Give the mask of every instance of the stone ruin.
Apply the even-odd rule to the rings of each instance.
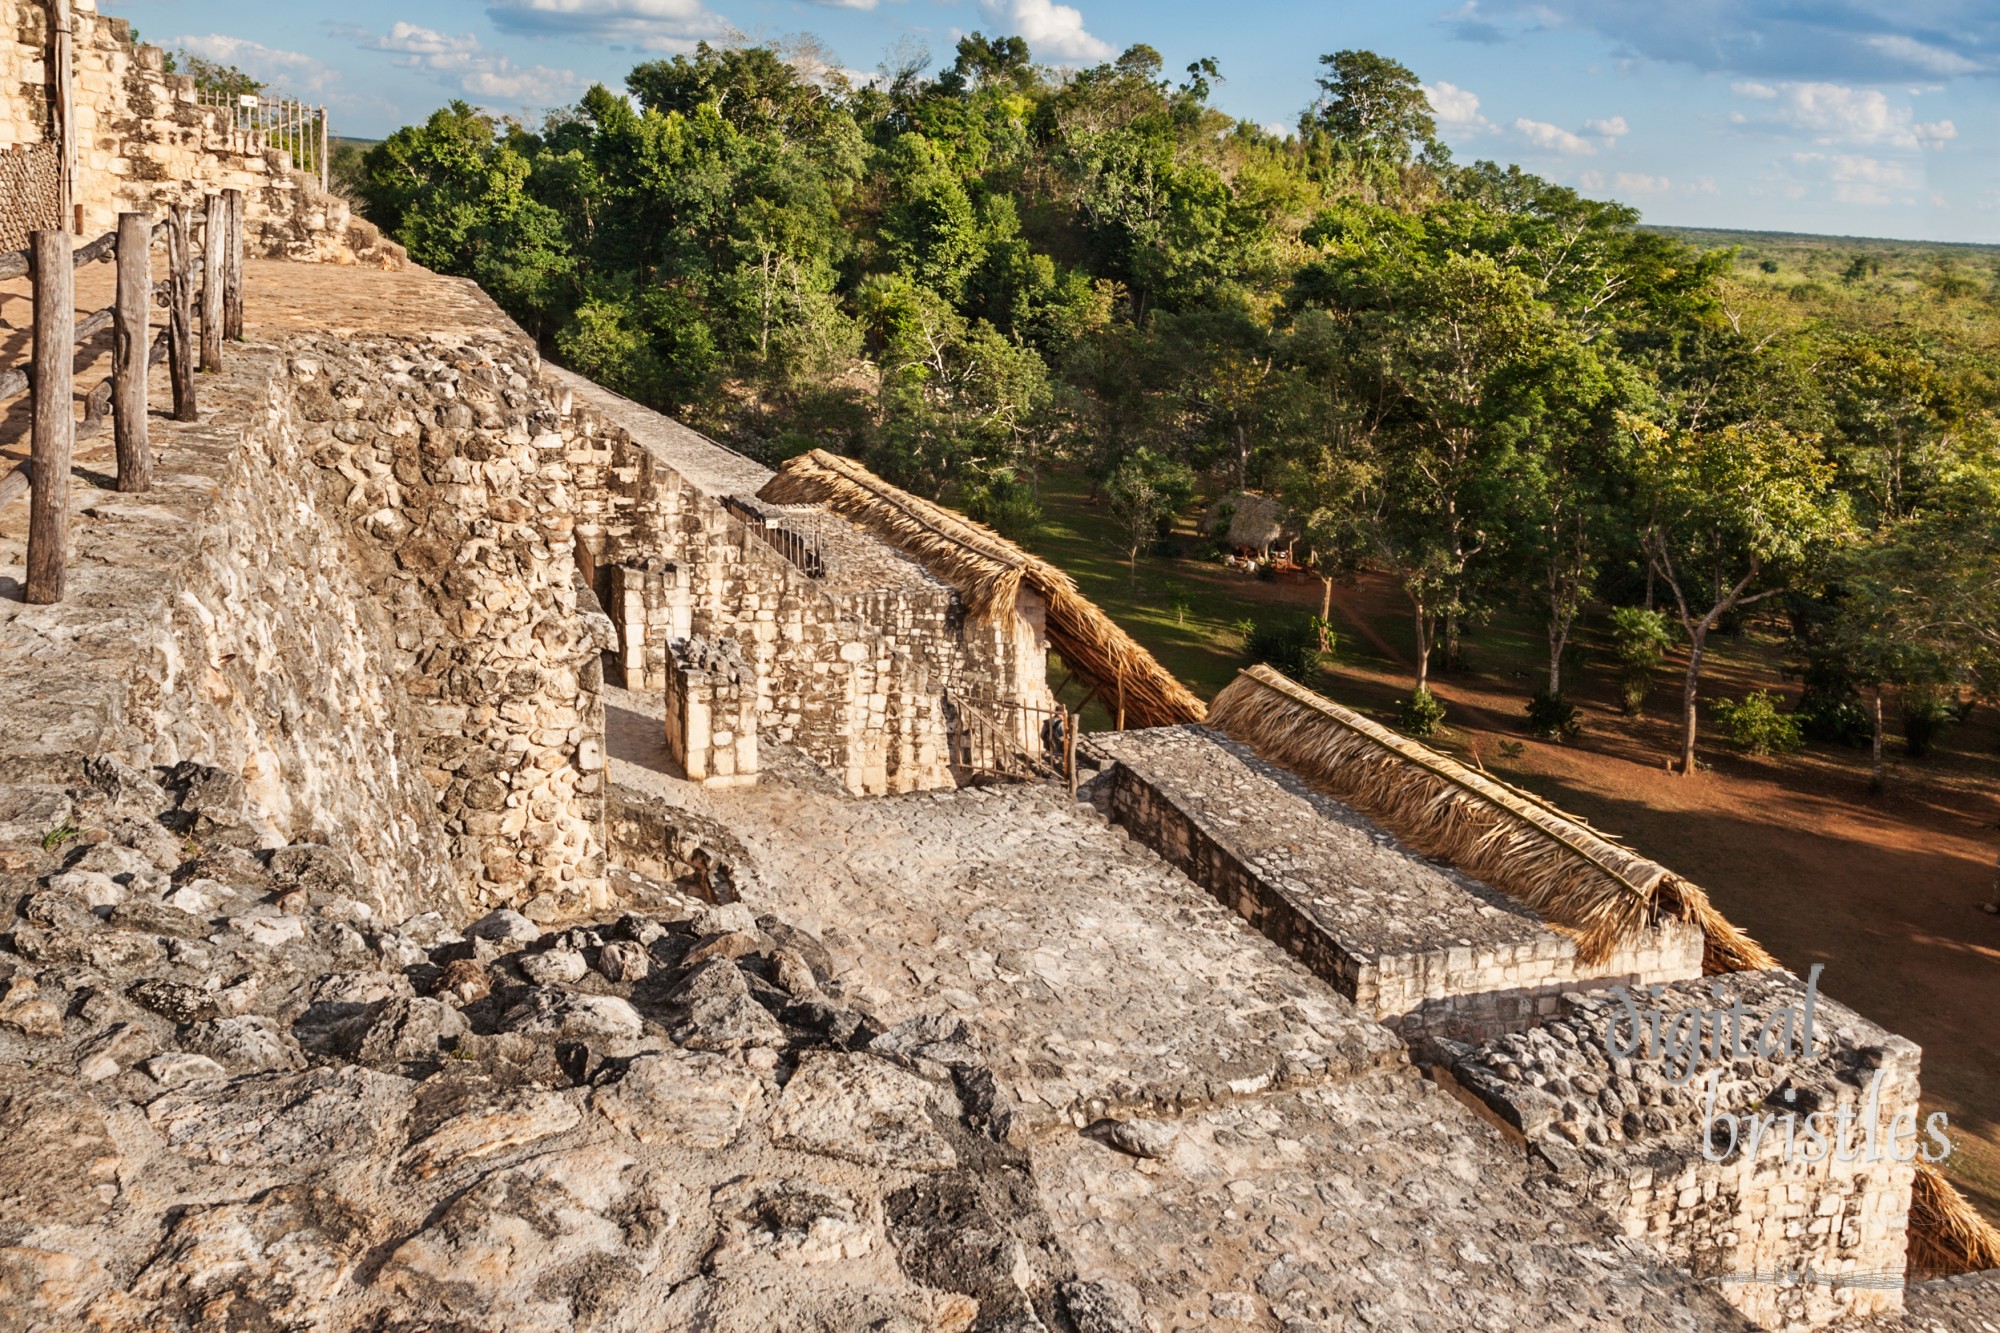
[[[304,332],[259,332],[204,389],[208,421],[157,424],[156,490],[136,497],[82,486],[70,598],[56,607],[19,603],[22,509],[0,518],[0,1126],[0,1328],[1171,1330],[1977,1328],[2000,1304],[1994,1273],[1930,1282],[1904,1265],[1912,1167],[1704,1155],[1683,1094],[1595,1048],[1613,984],[1671,1006],[1740,996],[1756,1010],[1798,990],[1788,973],[1701,979],[1700,936],[1663,922],[1592,964],[1566,934],[1205,727],[1086,736],[1081,784],[964,785],[950,763],[952,700],[1047,701],[1037,607],[978,620],[946,578],[829,513],[757,501],[769,472],[681,427],[551,367],[470,285],[425,274],[299,269],[284,291]],[[1880,1072],[1883,1116],[1915,1104],[1917,1050],[1827,1000],[1813,1058],[1730,1064],[1718,1085],[1733,1114],[1789,1092],[1837,1108]]]
[[[91,238],[114,229],[121,210],[161,214],[169,203],[199,205],[202,196],[233,187],[245,191],[245,252],[255,256],[395,269],[407,262],[403,249],[355,212],[349,200],[321,189],[316,178],[300,172],[288,151],[257,149],[229,131],[226,109],[200,104],[191,77],[166,73],[162,49],[134,42],[128,20],[99,13],[95,0],[61,0],[70,6],[75,50],[72,87],[77,137],[75,203],[82,209],[81,235]],[[46,62],[48,15],[43,0],[0,0],[0,154],[46,143],[51,119]],[[4,230],[17,201],[0,198],[0,230]]]

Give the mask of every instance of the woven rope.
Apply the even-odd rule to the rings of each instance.
[[[26,249],[33,231],[62,226],[59,214],[61,160],[58,145],[43,143],[0,150],[0,252]]]

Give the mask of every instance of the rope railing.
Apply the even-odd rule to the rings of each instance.
[[[199,364],[202,371],[220,371],[223,341],[242,338],[242,253],[243,191],[231,189],[209,197],[201,214],[175,204],[162,221],[134,212],[120,213],[118,228],[78,247],[63,229],[36,230],[27,250],[0,255],[0,280],[30,277],[33,337],[29,363],[0,373],[0,403],[31,393],[30,459],[0,478],[0,506],[30,493],[26,602],[49,605],[61,601],[71,537],[70,486],[74,443],[102,431],[108,413],[115,437],[118,491],[143,492],[151,486],[152,452],[148,430],[148,371],[163,360],[170,366],[174,419],[197,420],[195,308],[198,285],[200,312]],[[76,421],[74,405],[77,348],[111,329],[112,374],[85,397],[83,422]],[[75,310],[75,273],[87,264],[109,260],[117,263],[115,303],[78,317]],[[152,250],[163,239],[166,247],[166,279],[161,291],[154,290]],[[166,326],[154,337],[150,314],[156,302],[167,310]],[[193,251],[194,224],[200,223],[202,254]]]

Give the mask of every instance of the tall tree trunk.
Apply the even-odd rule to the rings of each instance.
[[[1456,670],[1460,665],[1460,627],[1458,614],[1455,609],[1449,609],[1445,614],[1443,622],[1443,632],[1444,665],[1447,670]]]
[[[1567,627],[1560,629],[1552,621],[1549,633],[1549,659],[1548,694],[1558,698],[1562,692],[1562,657],[1566,647]]]
[[[1318,635],[1320,652],[1328,652],[1332,650],[1329,625],[1330,625],[1333,581],[1331,577],[1322,575],[1322,602],[1319,616]]]
[[[1884,723],[1883,688],[1879,683],[1872,688],[1871,710],[1872,730],[1871,755],[1871,791],[1879,793],[1883,789],[1884,779],[1883,749]]]
[[[1695,770],[1695,751],[1698,723],[1698,694],[1699,680],[1709,622],[1704,621],[1699,628],[1690,631],[1690,654],[1684,682],[1683,703],[1683,731],[1681,757],[1679,771],[1684,776],[1691,776]]]
[[[1422,603],[1418,601],[1415,619],[1417,646],[1415,688],[1419,693],[1427,690],[1428,669],[1432,646],[1432,626],[1425,614]]]

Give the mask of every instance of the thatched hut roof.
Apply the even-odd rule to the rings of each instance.
[[[1147,727],[1202,721],[1206,711],[1200,700],[1079,591],[1068,575],[970,519],[890,485],[854,461],[819,449],[787,461],[758,494],[771,503],[818,503],[890,543],[957,589],[975,615],[987,617],[1013,613],[1021,587],[1030,588],[1045,601],[1047,638],[1069,668],[1114,707],[1121,698],[1128,725]]]
[[[1248,492],[1238,492],[1218,501],[1211,512],[1211,522],[1218,520],[1227,505],[1230,522],[1225,538],[1231,545],[1262,550],[1281,539],[1284,533],[1285,510],[1275,498]]]
[[[1778,961],[1716,909],[1699,886],[1628,850],[1536,796],[1472,770],[1318,695],[1265,666],[1248,667],[1214,699],[1209,722],[1272,761],[1285,765],[1375,819],[1426,855],[1441,857],[1534,908],[1551,924],[1575,934],[1584,957],[1598,959],[1647,923],[1666,917],[1693,922],[1703,931],[1705,973],[1777,968]],[[1919,1160],[1909,1221],[1911,1269],[1932,1274],[1976,1271],[2000,1265],[2000,1231],[1984,1219],[1934,1167]]]

